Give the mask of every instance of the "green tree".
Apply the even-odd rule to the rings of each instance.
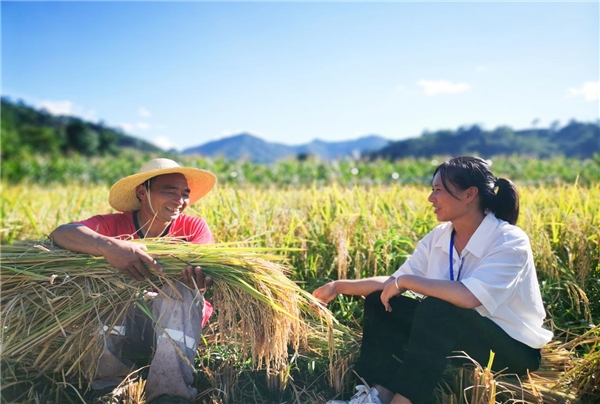
[[[100,145],[100,138],[99,134],[80,121],[75,121],[68,124],[66,128],[67,149],[75,151],[84,155],[90,156],[98,153],[98,149]]]
[[[2,160],[7,160],[16,157],[19,153],[21,149],[22,145],[20,141],[17,133],[15,129],[6,124],[3,118],[0,133],[0,155]]]
[[[99,153],[104,154],[116,154],[118,151],[118,138],[117,134],[113,131],[107,130],[101,130],[99,134],[99,145],[98,149]]]
[[[40,153],[47,154],[55,154],[59,153],[62,145],[61,139],[60,138],[52,127],[46,126],[23,125],[19,131],[21,142],[28,147],[29,150]]]

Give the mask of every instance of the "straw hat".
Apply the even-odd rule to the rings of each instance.
[[[190,189],[189,202],[190,205],[196,202],[211,190],[216,182],[216,176],[208,171],[200,169],[188,167],[182,167],[174,161],[166,158],[157,158],[150,161],[143,165],[137,174],[130,175],[118,181],[111,187],[109,197],[109,204],[118,211],[122,212],[135,211],[141,209],[141,203],[137,197],[135,191],[137,186],[154,177],[161,175],[176,173],[183,174],[186,178]]]

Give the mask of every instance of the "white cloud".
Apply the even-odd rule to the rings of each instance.
[[[263,134],[255,131],[249,130],[243,130],[239,129],[241,130],[223,130],[221,133],[221,138],[225,138],[234,136],[242,134],[247,134],[264,139],[265,137]]]
[[[39,105],[39,107],[46,110],[50,113],[54,115],[72,115],[73,113],[74,104],[70,101],[42,101]]]
[[[143,122],[138,122],[134,123],[121,123],[116,126],[120,127],[125,133],[129,132],[129,133],[141,130],[147,130],[151,129],[151,125]]]
[[[91,121],[95,119],[96,112],[93,110],[87,110],[84,108],[76,105],[71,101],[65,100],[59,101],[48,100],[37,103],[37,107],[45,110],[54,115],[62,115],[77,116],[83,119]]]
[[[164,150],[168,150],[175,149],[179,150],[179,146],[174,143],[166,136],[158,136],[152,140],[152,143],[157,146],[163,149]]]
[[[138,111],[138,114],[143,117],[150,117],[151,115],[150,111],[149,111],[144,107],[140,107]]]
[[[585,101],[598,101],[600,98],[600,82],[585,82],[580,88],[570,87],[568,90],[568,97],[583,97]]]
[[[479,66],[475,69],[479,72],[485,72],[489,69],[488,68],[487,66],[480,65],[482,66]]]
[[[467,83],[454,83],[450,81],[446,80],[419,80],[417,83],[418,86],[422,88],[427,96],[432,96],[442,94],[454,94],[463,92],[468,90],[472,87]]]
[[[131,133],[135,129],[135,125],[134,124],[126,123],[121,123],[116,126],[120,127],[125,133]]]

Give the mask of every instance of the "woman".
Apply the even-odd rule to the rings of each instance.
[[[475,157],[457,157],[440,165],[434,173],[429,199],[440,224],[419,242],[412,256],[390,277],[376,277],[360,280],[338,280],[327,283],[312,293],[326,304],[339,294],[365,295],[363,337],[357,373],[373,387],[357,386],[358,393],[348,401],[330,401],[331,404],[355,403],[404,404],[427,402],[440,379],[450,356],[457,352],[465,352],[478,363],[487,364],[492,350],[495,355],[492,369],[520,375],[538,369],[541,358],[541,348],[552,339],[552,332],[541,327],[545,314],[528,236],[516,224],[519,213],[518,192],[510,180],[494,178],[486,161]],[[426,297],[423,301],[407,297],[401,294],[409,290]]]

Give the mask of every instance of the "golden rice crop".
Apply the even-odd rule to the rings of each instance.
[[[289,279],[287,267],[275,261],[282,259],[257,248],[242,248],[229,245],[200,245],[178,242],[168,239],[145,239],[150,254],[160,262],[165,271],[151,279],[139,281],[122,276],[102,258],[63,250],[47,243],[23,242],[2,246],[0,281],[1,285],[0,312],[2,320],[2,359],[8,363],[17,363],[20,368],[32,372],[62,372],[66,375],[74,374],[89,374],[82,361],[83,353],[97,351],[102,335],[97,331],[101,320],[111,328],[130,304],[141,304],[140,295],[149,286],[159,290],[162,285],[175,282],[186,264],[202,267],[214,280],[212,300],[218,313],[219,330],[226,338],[241,342],[253,359],[256,367],[263,366],[277,370],[287,363],[289,347],[296,351],[307,344],[307,334],[315,335],[322,327],[314,328],[309,324],[318,310],[320,321],[330,322],[331,316],[309,293],[304,291]]]
[[[347,187],[335,185],[276,189],[219,186],[198,203],[188,208],[188,213],[205,218],[218,241],[265,248],[271,251],[281,250],[288,260],[287,266],[293,270],[289,277],[309,289],[340,275],[354,278],[391,273],[421,237],[437,224],[427,199],[428,186],[387,184]],[[547,326],[555,331],[555,342],[545,350],[543,366],[528,379],[514,384],[514,389],[524,391],[524,400],[536,401],[534,390],[544,397],[544,402],[552,403],[551,395],[556,391],[570,391],[573,395],[598,394],[597,382],[600,368],[598,340],[600,237],[600,182],[585,185],[558,183],[538,185],[517,184],[521,197],[521,216],[518,223],[530,237],[548,316]],[[0,197],[0,236],[3,250],[16,239],[42,238],[59,224],[110,211],[107,202],[108,188],[104,186],[70,186],[4,185]],[[345,337],[336,329],[337,349],[353,340],[347,351],[330,359],[335,364],[329,378],[336,391],[350,389],[352,356],[358,351],[357,336]],[[316,333],[311,332],[308,339],[311,350],[327,356],[330,345]],[[336,316],[353,315],[352,310],[342,313],[340,302],[331,302]],[[508,381],[499,381],[500,390],[505,391]],[[102,278],[92,280],[97,283],[108,281]],[[361,334],[358,324],[352,331]],[[129,292],[139,293],[137,286]],[[180,263],[173,262],[174,267],[180,268]]]

